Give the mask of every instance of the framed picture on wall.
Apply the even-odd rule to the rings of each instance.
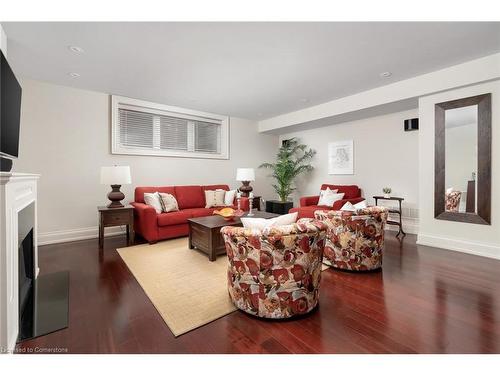
[[[343,141],[329,142],[328,145],[328,173],[332,175],[350,175],[354,174],[353,151],[353,140],[347,140]]]

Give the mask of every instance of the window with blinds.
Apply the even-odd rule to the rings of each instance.
[[[119,154],[150,155],[186,157],[228,158],[228,118],[221,116],[161,105],[132,99],[113,96],[112,101],[113,111],[112,128],[112,152]]]

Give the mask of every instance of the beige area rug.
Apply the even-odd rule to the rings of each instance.
[[[153,245],[147,244],[124,248],[117,250],[174,335],[178,336],[215,320],[236,310],[228,295],[227,286],[227,261],[225,257],[218,257],[215,262],[210,262],[207,256],[196,250],[188,249],[188,238],[181,238],[161,242]]]
[[[210,262],[206,255],[196,250],[188,249],[188,238],[172,239],[152,245],[147,244],[116,249],[147,295],[169,328],[176,337],[211,322],[236,310],[228,295],[227,288],[227,261],[225,257],[219,256],[215,262]],[[322,271],[328,269],[328,265],[322,264]]]

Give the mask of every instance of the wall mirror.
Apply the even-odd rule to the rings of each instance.
[[[435,219],[490,225],[491,221],[491,93],[477,96],[435,104]]]

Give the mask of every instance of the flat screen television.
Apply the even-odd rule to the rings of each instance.
[[[1,70],[0,79],[0,157],[10,159],[18,158],[19,146],[20,120],[21,100],[22,89],[1,49],[0,51],[1,56],[0,65]]]

